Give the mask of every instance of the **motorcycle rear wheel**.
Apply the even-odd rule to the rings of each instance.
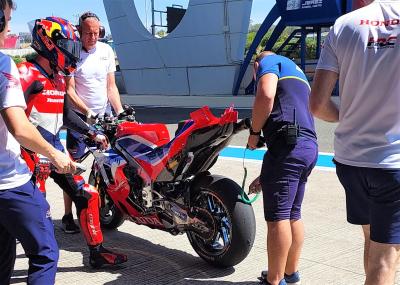
[[[101,227],[107,229],[112,230],[116,229],[124,223],[125,219],[124,215],[122,213],[109,197],[104,188],[105,184],[101,179],[99,185],[95,185],[96,181],[93,171],[89,175],[88,183],[97,187],[99,191],[101,201],[101,205],[99,211],[99,215],[100,223]]]
[[[187,236],[193,248],[202,259],[211,264],[217,267],[230,267],[239,263],[245,259],[249,253],[254,243],[256,226],[254,212],[252,206],[242,201],[241,196],[242,190],[240,186],[232,180],[222,176],[214,176],[208,175],[199,180],[192,191],[192,206],[206,210],[213,220],[213,224],[214,232],[211,238],[206,238],[193,231],[188,231]]]

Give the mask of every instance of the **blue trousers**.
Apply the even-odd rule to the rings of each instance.
[[[349,223],[360,225],[370,225],[370,239],[376,242],[387,244],[400,244],[400,169],[390,169],[359,167],[347,165],[335,161],[337,174],[339,179],[345,190],[346,198],[347,219]]]
[[[265,220],[271,222],[283,220],[297,220],[301,219],[301,208],[305,192],[305,186],[308,178],[317,161],[318,153],[318,149],[317,144],[313,141],[302,137],[297,140],[296,146],[287,146],[284,142],[279,141],[270,147],[264,156],[260,179],[263,193],[264,211]]]
[[[12,189],[0,191],[0,284],[9,284],[16,256],[16,238],[20,241],[29,260],[28,278],[27,284],[54,284],[59,254],[57,243],[55,239],[53,225],[50,214],[50,207],[43,195],[33,183],[30,181],[23,185]]]

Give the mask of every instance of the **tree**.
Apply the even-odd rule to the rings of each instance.
[[[282,45],[292,33],[294,30],[300,27],[287,27],[282,33],[273,47],[272,51],[276,52]],[[247,54],[250,46],[253,42],[256,34],[261,24],[249,24],[249,31],[247,37],[245,49],[245,54]],[[307,37],[306,42],[306,59],[314,59],[316,50],[316,42],[315,38]],[[298,38],[293,38],[290,42],[294,44],[290,47],[293,51],[289,51],[285,53],[283,51],[281,54],[288,57],[293,58],[300,58],[300,50],[299,46],[294,45],[298,40]],[[271,36],[271,35],[275,27],[274,24],[268,31],[261,41],[259,46],[257,49],[257,53],[265,49],[266,44]],[[288,50],[288,47],[283,50]],[[297,43],[300,44],[300,42]]]

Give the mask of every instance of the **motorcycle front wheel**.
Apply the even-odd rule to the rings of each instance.
[[[210,229],[210,235],[207,237],[195,231],[188,231],[187,236],[193,248],[202,259],[211,264],[218,267],[230,267],[239,263],[247,257],[254,243],[256,226],[254,212],[251,205],[246,203],[241,200],[242,189],[237,183],[230,179],[220,176],[208,175],[194,183],[196,183],[192,188],[192,207],[207,212],[207,217],[203,215]]]
[[[106,192],[105,188],[105,184],[101,177],[97,183],[95,178],[93,170],[88,177],[89,184],[96,186],[99,192],[101,203],[99,211],[99,216],[101,227],[103,228],[112,230],[117,228],[122,225],[125,220],[124,216],[119,209],[115,205]]]

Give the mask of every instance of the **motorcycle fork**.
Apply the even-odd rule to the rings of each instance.
[[[101,178],[101,173],[98,172],[94,170],[94,167],[92,167],[92,172],[95,173],[95,185],[93,185],[96,190],[99,194],[100,199],[98,199],[99,207],[100,208],[104,206],[105,206],[105,189],[101,188],[103,187],[98,187],[100,186]]]

